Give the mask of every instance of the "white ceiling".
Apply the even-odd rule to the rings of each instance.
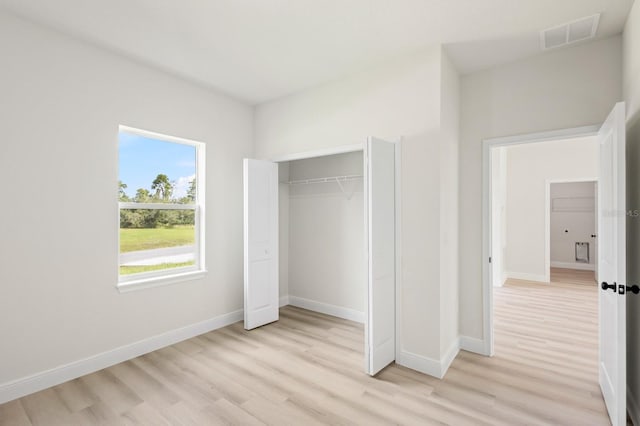
[[[620,33],[633,0],[0,0],[0,6],[19,16],[57,29],[216,89],[253,104],[277,98],[434,44],[444,44],[461,73],[466,73],[539,53],[539,30],[596,13],[602,13],[597,39]]]

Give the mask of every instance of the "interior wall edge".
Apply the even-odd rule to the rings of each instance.
[[[0,405],[7,402],[100,370],[191,338],[235,323],[243,319],[243,309],[235,311],[151,337],[79,360],[9,382],[0,384]]]

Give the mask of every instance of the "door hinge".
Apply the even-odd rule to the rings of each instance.
[[[492,257],[489,257],[489,263],[492,263]]]

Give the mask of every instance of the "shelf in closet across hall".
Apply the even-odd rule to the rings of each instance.
[[[349,194],[345,189],[342,183],[345,182],[357,180],[363,178],[363,175],[343,175],[341,176],[335,176],[315,178],[304,179],[298,180],[292,180],[284,183],[291,185],[305,185],[310,184],[333,183],[337,183],[343,193],[349,201],[353,195],[353,191]]]

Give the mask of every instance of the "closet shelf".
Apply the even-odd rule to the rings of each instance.
[[[298,180],[294,180],[286,182],[290,185],[312,184],[321,183],[334,183],[339,182],[337,183],[355,180],[363,178],[363,175],[344,175],[342,176],[336,176],[316,178]]]
[[[341,191],[347,198],[347,201],[351,199],[355,191],[355,187],[352,191],[348,192],[346,190],[342,183],[345,182],[352,181],[363,178],[363,175],[345,175],[341,176],[336,176],[316,178],[307,179],[299,180],[294,180],[287,182],[290,185],[303,185],[307,184],[328,183],[337,183]]]

